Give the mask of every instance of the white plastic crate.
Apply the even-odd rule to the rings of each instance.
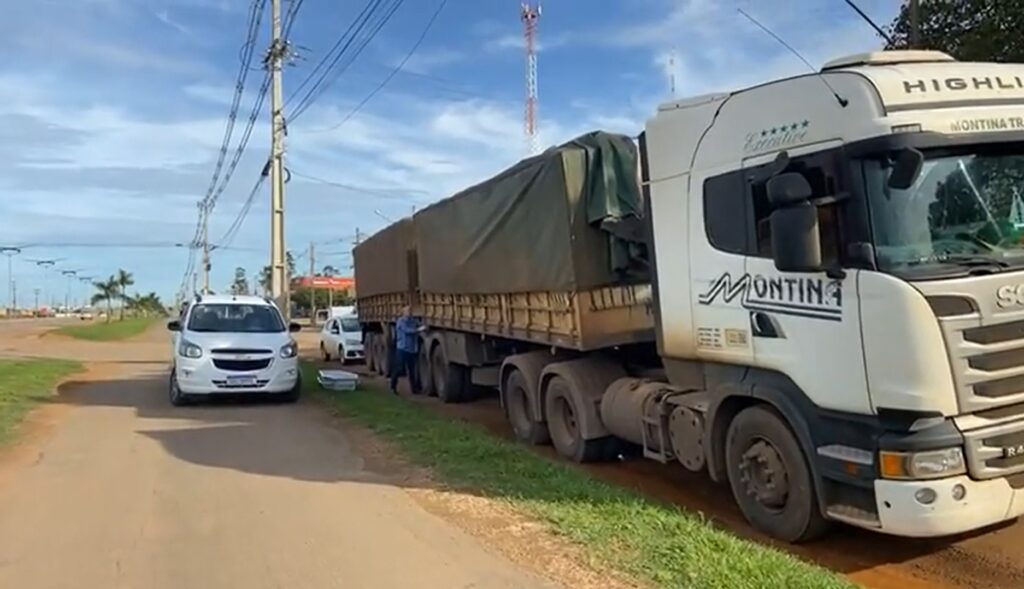
[[[320,370],[318,373],[318,382],[324,389],[339,391],[351,391],[357,388],[359,381],[359,376],[351,372],[340,370]]]

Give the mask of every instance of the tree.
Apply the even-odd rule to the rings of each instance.
[[[962,61],[983,61],[1016,62],[1024,61],[1024,38],[1020,33],[1024,24],[1024,3],[1019,0],[959,0],[923,1],[919,3],[919,48],[943,51]],[[889,34],[894,42],[887,48],[896,49],[909,48],[911,39],[911,17],[909,3],[905,3],[897,16],[889,26]]]
[[[322,275],[326,277],[331,277],[335,276],[340,272],[332,265],[329,264],[324,267],[322,271]]]
[[[136,313],[147,315],[153,314],[158,315],[166,315],[166,309],[159,297],[154,291],[144,295],[129,296],[127,302],[128,309]]]
[[[121,300],[122,304],[120,308],[120,320],[124,320],[124,313],[128,298],[127,291],[127,287],[134,285],[134,278],[132,274],[123,269],[119,269],[116,275],[113,277],[117,285],[115,296]]]
[[[234,280],[230,289],[232,294],[239,295],[249,295],[249,287],[245,269],[242,267],[238,267],[235,269]]]
[[[107,308],[106,321],[109,322],[111,318],[113,310],[112,308],[113,300],[120,296],[119,283],[116,276],[112,275],[105,281],[97,282],[92,283],[98,292],[90,299],[93,306],[105,301]]]
[[[265,293],[269,294],[272,290],[272,286],[271,267],[268,265],[262,268],[259,275],[259,283]],[[286,254],[287,279],[295,275],[295,260],[291,251],[287,251]]]

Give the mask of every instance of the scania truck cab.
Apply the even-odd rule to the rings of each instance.
[[[819,72],[735,92],[673,102],[660,107],[641,137],[642,171],[655,272],[653,290],[657,347],[668,383],[677,391],[692,391],[698,402],[682,402],[689,425],[673,429],[674,454],[729,484],[745,516],[757,527],[787,541],[810,538],[830,519],[902,536],[940,536],[986,527],[1024,514],[1024,64],[961,63],[938,51],[895,51],[858,55],[831,61]]]

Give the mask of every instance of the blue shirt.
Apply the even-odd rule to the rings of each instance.
[[[410,353],[418,353],[419,339],[418,331],[420,327],[420,320],[411,316],[401,316],[396,323],[396,346],[398,350]]]

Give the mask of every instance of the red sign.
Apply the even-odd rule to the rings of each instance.
[[[300,287],[309,287],[322,288],[336,290],[347,290],[354,289],[355,285],[355,280],[351,277],[303,276],[293,280],[293,284]]]

